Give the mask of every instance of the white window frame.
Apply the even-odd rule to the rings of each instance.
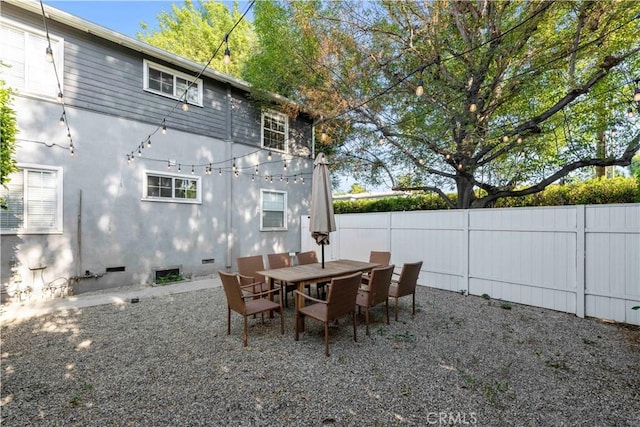
[[[19,172],[23,175],[23,185],[22,189],[23,197],[23,221],[19,228],[11,229],[1,229],[0,234],[61,234],[63,231],[63,168],[37,164],[18,163]],[[33,228],[29,226],[28,204],[29,204],[28,172],[52,172],[56,174],[56,189],[55,226],[48,228]],[[11,182],[9,182],[8,186],[11,186]]]
[[[35,96],[49,100],[56,100],[59,92],[58,81],[64,95],[64,38],[49,33],[49,38],[51,45],[55,66],[55,71],[53,66],[46,58],[46,34],[44,31],[0,17],[0,24],[17,31],[23,32],[25,36],[24,41],[24,45],[20,48],[24,53],[24,72],[22,75],[22,80],[24,84],[22,87],[13,85],[5,69],[3,78],[9,86],[16,88],[19,94]],[[49,74],[46,84],[46,89],[40,90],[38,88],[41,84],[43,77],[41,71],[30,79],[31,69],[35,67],[47,69]],[[29,37],[37,37],[43,41],[41,50],[35,51],[28,49],[31,44],[28,40]],[[0,60],[7,62],[8,58],[0,56]],[[58,78],[54,75],[57,69]],[[0,49],[0,54],[3,50],[4,49]]]
[[[283,191],[268,189],[260,189],[260,231],[286,231],[288,228],[288,211],[287,192]],[[264,193],[273,193],[282,194],[284,199],[283,202],[284,207],[282,211],[283,215],[283,227],[268,227],[264,225],[264,213],[266,210],[264,204],[265,200]]]
[[[263,149],[273,151],[285,153],[289,153],[289,117],[285,114],[276,111],[270,110],[261,112],[261,121],[260,125],[261,129],[261,145]],[[265,146],[265,118],[273,118],[284,121],[284,151],[276,148]]]
[[[203,81],[199,78],[195,79],[189,75],[161,65],[147,60],[143,58],[143,89],[148,92],[173,99],[180,100],[184,100],[182,91],[178,91],[178,86],[176,78],[180,78],[186,80],[187,84],[194,82],[197,86],[197,99],[195,100],[187,98],[188,105],[189,104],[203,107]],[[152,68],[173,76],[173,93],[171,94],[158,90],[149,87],[149,68]]]
[[[142,187],[142,200],[145,201],[172,203],[195,204],[202,204],[202,183],[201,176],[197,175],[187,174],[173,173],[165,171],[145,170],[143,172]],[[148,182],[149,176],[158,176],[172,179],[172,185],[171,189],[173,197],[148,196]],[[175,179],[182,179],[196,181],[196,199],[179,198],[175,197]]]

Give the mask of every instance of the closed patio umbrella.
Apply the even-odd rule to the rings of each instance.
[[[320,152],[315,159],[312,183],[310,231],[317,244],[322,245],[322,252],[321,256],[322,268],[324,268],[324,245],[329,244],[329,236],[331,232],[336,230],[332,199],[332,193],[330,177],[325,155]]]

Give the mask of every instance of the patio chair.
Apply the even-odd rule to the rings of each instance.
[[[389,324],[389,311],[388,296],[394,268],[394,265],[387,265],[389,266],[376,268],[372,269],[369,282],[367,289],[359,289],[357,294],[356,303],[359,310],[362,306],[365,310],[366,336],[370,336],[369,327],[369,309],[377,304],[385,303],[386,317],[386,323]]]
[[[254,255],[256,256],[238,257],[236,261],[238,269],[239,278],[245,292],[255,293],[260,293],[268,290],[264,276],[256,273],[258,271],[265,269],[262,255]]]
[[[360,282],[361,272],[350,275],[332,279],[328,294],[327,300],[320,300],[307,295],[296,290],[295,293],[298,297],[314,302],[314,304],[302,307],[296,304],[295,319],[296,317],[296,332],[295,336],[296,342],[299,338],[299,329],[301,325],[304,330],[304,319],[308,316],[324,323],[325,352],[325,356],[329,356],[328,337],[328,326],[330,322],[351,313],[353,318],[353,340],[357,341],[356,328],[357,324],[356,313],[356,296]]]
[[[397,280],[393,280],[389,289],[389,297],[395,298],[395,320],[398,321],[398,299],[401,297],[411,295],[412,297],[412,314],[415,315],[415,296],[416,286],[422,264],[422,261],[412,263],[406,263],[404,264]]]
[[[390,252],[372,251],[370,253],[369,262],[372,263],[378,264],[381,266],[388,266],[390,262],[391,254]],[[370,276],[369,272],[362,275],[362,285],[368,285]]]
[[[243,345],[245,348],[248,344],[248,324],[247,317],[260,313],[263,314],[262,321],[264,321],[264,312],[279,311],[281,327],[281,333],[284,334],[284,325],[283,312],[280,298],[280,303],[276,303],[268,299],[263,297],[277,292],[281,292],[281,289],[275,289],[255,294],[243,295],[241,283],[238,274],[219,271],[220,276],[227,300],[228,315],[227,318],[227,335],[231,334],[231,311],[235,311],[243,316],[244,323],[243,336]],[[255,296],[259,298],[252,298]]]
[[[308,251],[306,252],[301,252],[296,255],[297,265],[302,265],[309,264],[318,263],[317,253],[314,251]],[[320,297],[320,291],[323,290],[322,294],[325,295],[325,288],[327,284],[326,282],[322,283],[316,283],[316,294],[319,299]],[[307,285],[306,288],[310,295],[310,285]]]
[[[293,265],[290,255],[287,251],[283,253],[276,253],[268,254],[267,256],[270,269],[273,269],[289,267]],[[278,283],[283,289],[284,298],[284,302],[285,308],[288,307],[288,293],[296,289],[296,283]]]

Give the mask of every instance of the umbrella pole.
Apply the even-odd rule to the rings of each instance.
[[[322,266],[323,270],[325,268],[324,261],[325,260],[324,247],[325,246],[323,242],[321,246],[322,247],[321,258],[322,262]]]

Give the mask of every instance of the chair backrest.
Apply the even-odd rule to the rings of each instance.
[[[384,302],[388,299],[389,290],[395,265],[392,264],[385,267],[381,267],[372,269],[368,286],[369,304],[371,306]]]
[[[241,275],[245,276],[249,276],[254,278],[254,282],[264,282],[266,278],[262,275],[256,274],[256,271],[265,270],[264,266],[263,255],[254,255],[256,256],[240,257],[237,258],[237,263],[238,271]]]
[[[381,266],[385,266],[389,265],[391,256],[391,253],[389,252],[371,251],[370,253],[369,262],[372,263],[378,264]]]
[[[289,253],[285,252],[283,253],[275,253],[267,255],[268,259],[269,267],[271,269],[289,267],[293,264]]]
[[[332,279],[327,298],[327,321],[336,319],[355,310],[357,292],[360,286],[362,274],[361,271],[357,273]]]
[[[318,263],[317,255],[315,251],[309,251],[308,252],[304,252],[298,253],[296,256],[298,266],[299,265]]]
[[[412,295],[415,290],[417,282],[423,261],[412,263],[405,263],[401,271],[398,281],[398,296]]]
[[[226,296],[228,307],[237,312],[243,314],[246,312],[245,305],[239,280],[238,275],[234,273],[227,273],[219,270],[219,273]]]

